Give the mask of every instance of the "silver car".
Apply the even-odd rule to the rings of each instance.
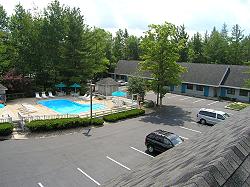
[[[220,111],[209,109],[201,108],[203,109],[200,109],[197,115],[197,121],[201,123],[202,124],[209,124],[214,125],[220,122],[225,120],[225,119],[229,117],[229,116],[226,112]]]

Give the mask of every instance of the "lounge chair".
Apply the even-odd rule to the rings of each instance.
[[[90,100],[90,95],[88,95],[88,96],[83,99],[85,100]],[[93,98],[93,97],[92,96],[92,98]]]
[[[51,90],[50,92],[48,92],[49,95],[48,96],[52,98],[56,97],[52,94]]]
[[[79,99],[84,99],[89,95],[87,94],[86,94],[82,96],[78,96]]]
[[[32,105],[25,103],[23,104],[21,104],[25,111],[29,112],[30,113],[39,111],[38,110],[38,109]]]
[[[42,99],[42,98],[38,92],[34,93],[36,94],[36,98],[38,99]]]
[[[42,92],[42,98],[48,98],[45,93],[46,92]]]

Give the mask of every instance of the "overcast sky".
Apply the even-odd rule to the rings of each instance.
[[[178,25],[184,24],[190,35],[198,31],[199,32],[204,33],[206,30],[211,31],[214,25],[220,31],[223,23],[227,24],[230,31],[233,24],[239,24],[244,31],[245,36],[246,35],[250,34],[250,0],[60,0],[60,3],[73,7],[79,7],[85,17],[85,21],[88,25],[100,27],[110,31],[113,33],[120,28],[122,29],[127,28],[130,34],[134,34],[138,36],[143,35],[144,32],[149,24],[161,24],[165,21]],[[0,4],[4,7],[8,14],[12,14],[14,7],[17,3],[21,2],[25,9],[32,9],[37,6],[41,10],[51,2],[50,0],[0,0]]]

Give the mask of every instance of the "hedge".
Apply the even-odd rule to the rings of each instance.
[[[13,125],[10,123],[0,123],[0,136],[6,136],[10,135],[13,131]]]
[[[57,119],[41,120],[37,120],[29,122],[26,126],[31,132],[35,132],[48,131],[52,130],[65,129],[77,127],[86,127],[90,125],[90,118],[64,118],[62,119]],[[100,126],[104,123],[103,119],[93,118],[92,121],[92,125],[96,126]]]
[[[145,114],[145,110],[139,109],[135,109],[127,111],[126,111],[113,114],[110,114],[103,117],[103,120],[109,122],[115,122],[122,119],[130,118],[138,116]]]

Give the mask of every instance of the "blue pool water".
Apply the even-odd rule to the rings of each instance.
[[[3,108],[5,105],[4,104],[0,104],[0,108]]]
[[[80,104],[69,100],[63,99],[59,99],[61,100],[43,100],[38,102],[38,103],[55,111],[61,114],[78,114],[83,112],[87,112],[90,111],[90,104]],[[106,107],[106,106],[102,104],[93,104],[92,107],[93,110],[98,110],[107,108]]]

